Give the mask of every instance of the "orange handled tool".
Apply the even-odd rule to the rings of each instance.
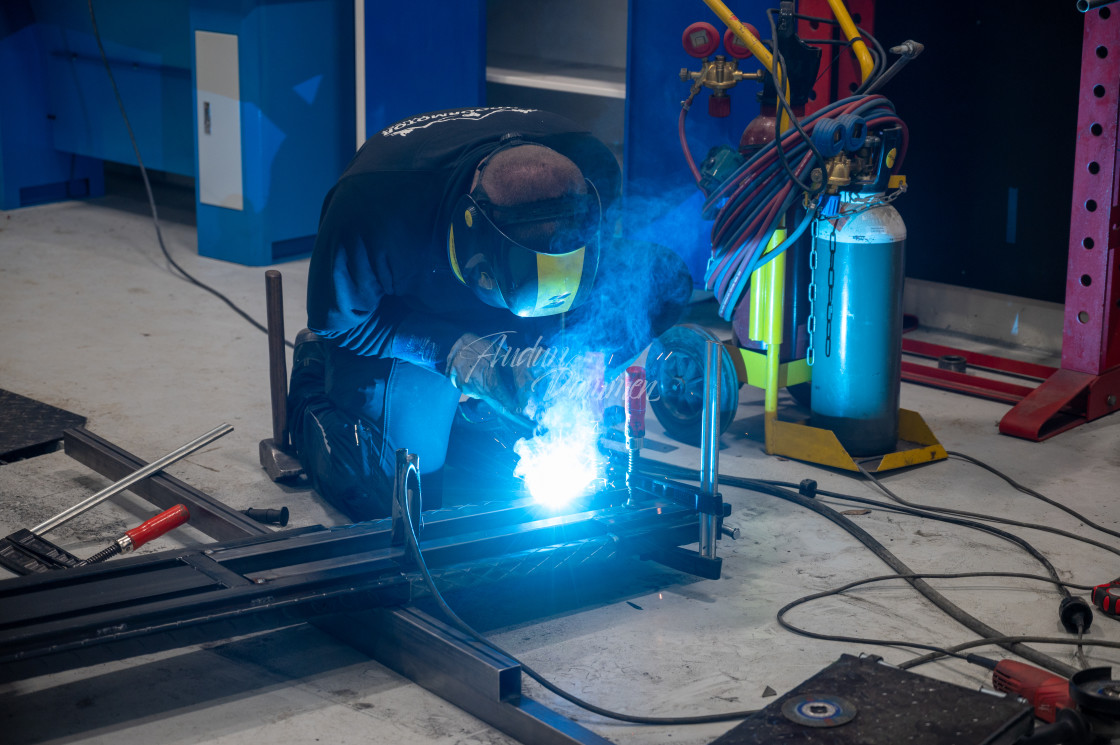
[[[179,504],[168,509],[138,526],[126,532],[107,547],[82,563],[86,565],[98,563],[120,553],[127,553],[183,524],[189,520],[190,515],[186,506]]]

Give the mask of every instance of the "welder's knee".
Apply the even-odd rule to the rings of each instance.
[[[314,489],[321,497],[357,522],[386,516],[391,512],[391,480],[385,468],[384,444],[379,434],[366,423],[348,417],[338,410],[324,396],[306,406],[292,434],[301,461]]]

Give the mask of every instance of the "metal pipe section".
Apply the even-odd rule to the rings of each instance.
[[[723,351],[722,345],[716,341],[708,341],[706,347],[704,400],[701,443],[701,490],[705,495],[714,499],[718,491],[718,467],[720,424],[721,355]],[[705,558],[716,558],[716,542],[719,538],[718,529],[718,516],[712,514],[702,513],[700,517],[699,550],[700,555]]]
[[[233,426],[227,423],[220,426],[141,468],[98,492],[80,503],[31,529],[32,534],[40,535],[64,523],[142,480],[234,430]]]
[[[1111,4],[1118,0],[1078,0],[1076,4],[1077,10],[1083,13]]]

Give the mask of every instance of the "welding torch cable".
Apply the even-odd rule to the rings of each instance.
[[[915,574],[910,568],[869,533],[847,517],[820,501],[802,495],[792,489],[753,479],[721,475],[721,485],[745,489],[773,496],[799,505],[813,511],[844,529],[899,574]],[[969,614],[921,579],[907,579],[909,583],[931,602],[952,618],[984,638],[1003,637],[1002,633]],[[912,514],[955,524],[959,524],[996,535],[1017,543],[1043,564],[1050,576],[1061,582],[1052,564],[1024,539],[991,526],[942,515],[931,514],[915,509]],[[1072,667],[1037,650],[1017,644],[1002,645],[1010,651],[1053,672],[1068,677],[1074,672]],[[672,466],[672,470],[679,474],[686,473],[689,480],[697,480],[700,476],[695,470]],[[845,499],[849,496],[833,493],[829,495]]]
[[[459,617],[447,603],[435,583],[422,552],[411,514],[410,499],[404,499],[404,506],[407,543],[422,578],[433,600],[447,621],[467,636],[516,662],[523,672],[547,690],[577,706],[600,716],[634,724],[679,726],[741,720],[755,714],[757,710],[749,710],[717,714],[674,717],[653,717],[633,715],[610,710],[587,701],[561,688],[499,645],[481,634]]]

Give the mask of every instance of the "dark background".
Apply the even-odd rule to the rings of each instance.
[[[880,0],[876,4],[875,35],[886,49],[910,38],[925,44],[925,51],[880,91],[891,99],[910,130],[910,148],[903,168],[910,191],[895,203],[908,227],[906,276],[1049,301],[1064,302],[1083,20],[1072,0],[989,3],[948,3],[907,0]],[[1012,190],[1017,190],[1017,208],[1009,221]]]

